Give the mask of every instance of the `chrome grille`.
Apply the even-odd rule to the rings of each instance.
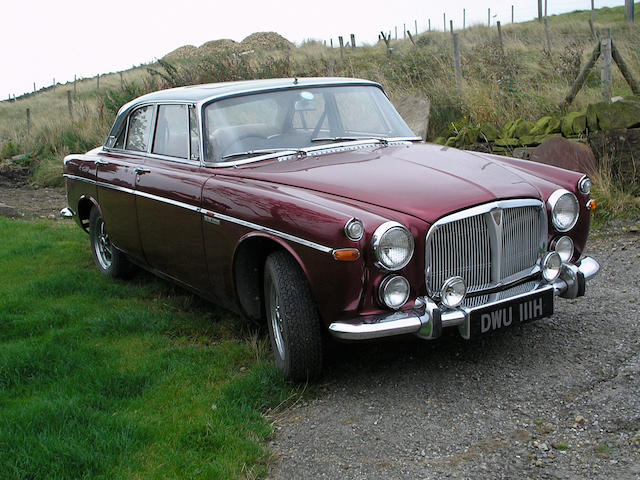
[[[447,279],[453,276],[463,276],[469,293],[482,291],[509,282],[515,281],[530,274],[536,265],[541,253],[545,249],[546,239],[546,211],[542,202],[535,200],[510,200],[494,202],[469,209],[443,218],[434,224],[427,234],[425,263],[426,269],[426,284],[430,296],[436,296]]]

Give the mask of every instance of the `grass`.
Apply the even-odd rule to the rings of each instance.
[[[3,478],[251,478],[264,476],[269,455],[264,443],[272,434],[272,427],[262,414],[292,397],[293,392],[270,362],[266,343],[241,331],[236,318],[143,273],[128,283],[112,281],[99,274],[93,266],[86,235],[74,225],[57,223],[31,223],[0,218],[0,381],[0,462]]]

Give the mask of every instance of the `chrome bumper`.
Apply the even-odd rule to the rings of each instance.
[[[468,322],[470,309],[459,308],[452,310],[442,310],[427,297],[419,297],[416,302],[416,308],[409,310],[359,318],[350,322],[334,322],[330,324],[329,330],[332,335],[338,338],[348,340],[363,340],[405,334],[416,334],[423,338],[430,339],[439,337],[443,328],[458,326],[463,336],[468,336],[468,330],[465,326]],[[585,294],[585,282],[597,274],[600,268],[598,262],[590,257],[584,257],[576,264],[564,264],[560,276],[551,284],[541,284],[539,288],[521,296],[545,289],[553,288],[555,295],[565,298],[575,298]]]
[[[75,216],[75,212],[70,208],[69,207],[65,207],[60,211],[60,215],[62,218],[69,219],[73,218]]]

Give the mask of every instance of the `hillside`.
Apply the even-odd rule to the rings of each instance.
[[[321,43],[311,41],[297,47],[277,34],[255,34],[238,43],[228,40],[214,40],[199,47],[187,46],[176,49],[155,64],[101,76],[99,91],[96,78],[78,81],[75,90],[73,84],[59,85],[18,100],[0,102],[0,160],[27,153],[18,162],[20,168],[33,174],[32,181],[47,185],[60,184],[61,158],[71,152],[82,151],[102,143],[118,107],[131,98],[148,91],[187,84],[255,78],[334,75],[367,78],[381,83],[396,103],[408,97],[427,97],[432,102],[428,138],[433,139],[451,122],[464,118],[473,122],[492,122],[499,127],[518,118],[533,122],[545,115],[559,112],[561,104],[577,74],[596,44],[589,25],[591,11],[580,11],[549,17],[551,52],[547,47],[544,24],[534,21],[502,26],[503,48],[499,44],[497,27],[476,26],[459,31],[463,81],[457,88],[453,62],[451,34],[442,32],[425,32],[406,40],[391,40],[389,53],[384,42],[345,49],[342,58],[339,48],[328,48]],[[595,30],[600,33],[610,28],[617,46],[636,78],[640,79],[640,27],[625,22],[624,7],[599,9],[594,12]],[[601,98],[598,70],[589,75],[585,86],[570,108],[580,110]],[[631,92],[618,71],[613,69],[613,95],[627,95]],[[27,132],[26,109],[30,113],[30,124]],[[71,116],[69,108],[67,92],[71,92]],[[5,159],[0,170],[11,167]]]

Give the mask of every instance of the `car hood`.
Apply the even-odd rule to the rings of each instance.
[[[340,149],[336,152],[317,151],[305,158],[283,157],[278,161],[252,163],[233,170],[233,175],[326,193],[402,212],[431,223],[448,213],[472,206],[500,199],[517,198],[541,198],[540,191],[515,170],[498,160],[473,153],[431,144],[402,144],[385,146],[368,146],[350,150]]]

